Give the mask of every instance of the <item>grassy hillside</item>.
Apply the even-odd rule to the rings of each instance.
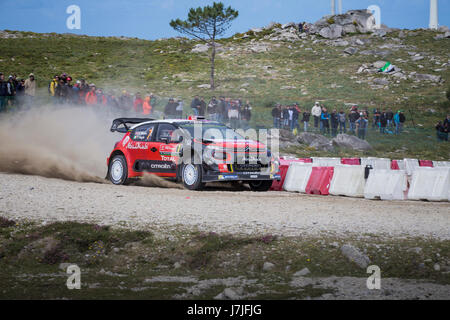
[[[450,105],[445,93],[450,83],[450,39],[435,40],[436,32],[421,30],[407,32],[407,36],[400,38],[398,32],[389,33],[383,38],[366,35],[350,35],[343,40],[368,39],[370,43],[358,47],[358,52],[353,55],[344,54],[343,50],[349,46],[333,46],[330,41],[318,37],[292,42],[270,41],[263,38],[273,31],[267,30],[260,33],[237,34],[230,38],[220,40],[223,50],[217,57],[217,82],[219,86],[214,92],[196,86],[209,83],[209,61],[206,53],[191,53],[192,48],[198,43],[181,38],[152,41],[137,39],[110,38],[8,31],[0,39],[0,70],[7,75],[14,72],[22,77],[34,71],[44,96],[49,79],[53,74],[67,72],[76,79],[84,78],[107,90],[127,89],[132,92],[152,92],[160,97],[157,109],[163,107],[169,96],[180,97],[189,103],[195,94],[203,95],[207,100],[212,96],[226,95],[250,100],[254,108],[252,125],[270,127],[271,121],[270,112],[274,102],[287,103],[298,102],[301,107],[310,109],[315,101],[322,101],[329,110],[344,108],[344,103],[355,103],[371,112],[373,108],[403,109],[407,117],[406,132],[400,137],[384,136],[370,131],[367,139],[375,148],[367,154],[394,158],[417,157],[437,160],[450,158],[449,143],[436,143],[434,124],[450,112]],[[443,82],[415,81],[414,77],[402,80],[378,74],[356,73],[361,64],[369,64],[379,60],[387,60],[401,68],[406,75],[412,72],[442,76]],[[313,155],[326,153],[312,150],[294,149],[292,153]],[[387,78],[390,85],[374,87],[372,82],[378,78]],[[368,50],[388,51],[384,57],[360,53]],[[268,47],[268,52],[255,53],[250,48],[256,44]],[[329,155],[359,155],[358,153],[341,150]],[[412,61],[413,53],[419,53],[425,59]]]

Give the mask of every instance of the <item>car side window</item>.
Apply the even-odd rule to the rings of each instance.
[[[173,132],[177,129],[171,124],[163,123],[161,124],[159,124],[155,141],[160,142],[162,142],[162,138],[169,138],[169,141],[172,137]]]
[[[132,140],[136,141],[140,141],[147,142],[152,140],[153,133],[155,125],[153,124],[146,124],[148,125],[143,125],[138,127],[134,129],[131,135]]]

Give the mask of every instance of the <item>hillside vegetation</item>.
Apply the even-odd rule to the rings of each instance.
[[[330,110],[348,108],[347,104],[354,103],[371,112],[374,108],[404,110],[407,117],[405,132],[399,137],[392,135],[382,136],[376,132],[369,132],[368,139],[375,150],[363,153],[345,150],[339,150],[332,153],[300,148],[288,151],[298,155],[315,155],[352,156],[373,155],[393,158],[414,157],[436,160],[450,159],[449,143],[437,143],[434,126],[438,120],[443,120],[450,111],[450,105],[446,95],[450,82],[450,39],[434,39],[439,32],[424,30],[395,30],[382,37],[370,34],[351,34],[337,40],[329,40],[316,36],[304,36],[290,41],[274,40],[270,37],[282,28],[279,24],[272,27],[235,35],[229,38],[218,40],[221,46],[216,60],[218,88],[214,91],[197,86],[209,83],[209,65],[208,52],[191,52],[198,42],[182,38],[161,39],[154,41],[127,38],[79,36],[67,34],[40,34],[28,32],[5,31],[0,34],[0,71],[6,74],[15,73],[21,78],[32,71],[36,76],[42,95],[46,95],[48,82],[54,74],[66,72],[76,79],[85,78],[108,91],[126,89],[132,92],[152,92],[160,98],[156,108],[161,110],[169,97],[180,97],[188,105],[195,94],[201,95],[208,99],[213,96],[224,95],[250,101],[253,107],[252,127],[270,127],[272,122],[270,113],[274,103],[290,104],[296,102],[310,110],[315,101],[320,101]],[[389,61],[401,70],[403,77],[375,73],[358,72],[361,66],[380,61]],[[414,73],[441,76],[440,80],[423,80]],[[343,53],[349,46],[358,49],[354,54]]]

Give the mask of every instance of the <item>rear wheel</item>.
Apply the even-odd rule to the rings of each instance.
[[[256,181],[251,181],[250,180],[249,185],[252,191],[262,192],[267,191],[269,190],[271,186],[273,181],[271,180],[258,180]]]
[[[184,163],[182,167],[181,173],[181,177],[183,182],[183,184],[187,189],[192,190],[201,190],[204,186],[205,185],[202,181],[202,169],[201,165],[190,163]]]
[[[126,161],[125,157],[121,155],[117,155],[110,161],[109,166],[109,179],[113,184],[120,185],[126,184],[128,181],[128,170]]]

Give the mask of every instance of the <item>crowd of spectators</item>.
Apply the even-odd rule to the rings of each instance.
[[[143,95],[139,92],[132,94],[125,89],[118,95],[115,90],[105,91],[92,83],[88,83],[85,79],[75,80],[65,72],[60,75],[56,75],[48,82],[48,93],[51,103],[57,105],[82,105],[119,111],[127,115],[133,114],[137,116],[148,116],[154,114],[154,108],[157,98],[151,93]],[[170,98],[163,111],[164,118],[176,118],[180,119],[187,115],[202,116],[212,120],[228,123],[233,129],[242,128],[247,129],[252,116],[251,112],[252,108],[249,101],[243,102],[241,98],[235,99],[224,97],[213,97],[207,104],[203,97],[194,96],[189,109],[185,110],[184,102],[180,99]],[[36,81],[32,73],[27,80],[19,79],[14,75],[9,76],[8,81],[0,72],[0,112],[6,111],[7,107],[15,107],[19,109],[30,107],[34,102],[36,91]]]
[[[347,110],[342,109],[330,111],[317,101],[313,107],[302,110],[298,104],[288,105],[277,104],[272,110],[273,127],[294,131],[314,131],[333,136],[339,133],[349,133],[357,135],[360,139],[365,139],[369,127],[383,134],[391,133],[398,134],[402,132],[406,117],[401,109],[395,113],[390,109],[385,110],[373,109],[371,122],[369,118],[369,109],[359,110],[355,104]],[[139,92],[132,94],[124,90],[118,95],[115,90],[107,92],[84,79],[74,81],[69,74],[55,75],[48,85],[48,93],[53,104],[60,105],[64,104],[94,106],[107,108],[118,111],[128,115],[147,116],[153,114],[156,97],[151,93],[143,95]],[[218,99],[214,97],[207,103],[203,97],[195,96],[186,111],[183,100],[170,98],[163,111],[163,117],[168,118],[182,118],[187,115],[202,116],[208,119],[229,124],[234,129],[240,128],[249,129],[252,115],[252,108],[248,100],[244,102],[241,98],[235,99],[222,96]],[[36,80],[34,74],[30,73],[27,79],[20,79],[14,73],[7,78],[0,71],[0,112],[5,112],[8,107],[27,108],[33,104],[36,94]],[[448,141],[448,135],[450,128],[450,114],[446,119],[437,123],[435,127],[438,141]]]
[[[402,110],[395,113],[390,109],[384,110],[374,109],[373,112],[372,122],[370,123],[368,110],[358,110],[358,106],[354,105],[347,110],[339,109],[341,110],[334,109],[330,112],[323,104],[316,102],[309,112],[308,107],[302,111],[298,104],[288,105],[277,104],[272,110],[273,124],[274,128],[280,128],[293,131],[294,130],[300,131],[302,126],[303,132],[314,131],[319,131],[323,134],[328,134],[334,137],[339,133],[348,133],[356,134],[360,139],[365,139],[369,126],[383,134],[390,133],[401,134],[406,118]],[[310,120],[312,120],[312,124],[310,126]]]

